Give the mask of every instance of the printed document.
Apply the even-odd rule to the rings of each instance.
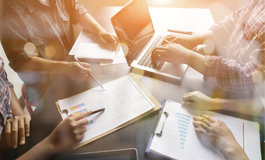
[[[226,124],[231,131],[237,141],[244,150],[249,158],[255,160],[261,160],[260,146],[259,133],[259,127],[258,123],[253,122],[220,114],[212,112],[204,111],[183,107],[182,108],[181,104],[173,101],[167,100],[163,111],[169,114],[166,119],[163,113],[161,117],[157,127],[155,133],[157,133],[163,130],[162,136],[154,135],[152,140],[148,143],[150,144],[149,152],[154,153],[158,155],[172,159],[187,160],[224,160],[226,159],[221,152],[208,142],[208,140],[196,133],[194,129],[193,122],[193,116],[197,115],[201,115],[203,113],[211,116],[216,120],[219,118]],[[162,129],[162,125],[165,121],[163,129]]]
[[[98,87],[92,89],[69,98],[63,99],[58,101],[59,106],[63,114],[63,118],[65,118],[70,114],[79,114],[88,110],[92,110],[93,111],[101,108],[105,108],[105,112],[100,112],[93,115],[87,117],[90,123],[86,126],[87,130],[83,139],[79,144],[89,140],[96,137],[117,127],[152,109],[155,106],[152,101],[148,99],[148,98],[129,75],[126,76],[108,83],[104,84],[105,91]]]

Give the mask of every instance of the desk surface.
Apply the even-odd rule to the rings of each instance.
[[[62,99],[79,93],[82,91],[98,86],[91,78],[87,81],[82,83],[76,83],[63,76],[57,76],[47,90],[40,103],[32,116],[31,127],[31,136],[26,139],[26,144],[14,151],[14,150],[7,151],[7,154],[13,158],[21,155],[47,136],[61,120],[55,104],[58,99]],[[154,159],[151,157],[145,156],[144,152],[153,129],[157,116],[157,111],[148,116],[118,131],[73,151],[71,147],[65,149],[60,153],[82,152],[119,149],[126,148],[137,148],[139,156],[139,159]],[[213,22],[211,14],[208,9],[189,9],[167,8],[150,8],[150,11],[156,31],[165,32],[168,28],[175,29],[183,29],[198,32],[206,31]],[[141,82],[158,101],[161,102],[165,99],[170,99],[178,102],[182,102],[182,95],[188,92],[197,90],[211,93],[211,89],[208,90],[202,79],[202,75],[189,67],[181,83],[176,82],[176,84],[151,78],[142,74],[144,73],[136,74],[136,76]],[[101,83],[105,83],[125,75],[132,71],[126,64],[120,64],[108,66],[99,66],[99,62],[91,62],[91,66],[93,73]],[[98,22],[109,31],[113,33],[113,29],[110,23],[110,17],[116,13],[121,7],[104,7],[95,9],[93,15]]]

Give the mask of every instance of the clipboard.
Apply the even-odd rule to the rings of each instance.
[[[132,79],[142,91],[149,99],[154,105],[154,107],[150,110],[128,121],[117,127],[102,134],[89,140],[79,144],[72,146],[74,150],[75,149],[76,149],[94,141],[98,139],[116,131],[138,120],[159,109],[162,107],[161,105],[153,96],[140,82],[133,73],[129,73],[129,74],[122,77],[129,76],[132,78]],[[62,119],[63,119],[62,112],[59,106],[58,100],[56,103],[55,101],[59,114],[60,114]],[[122,78],[121,76],[120,78]],[[82,91],[81,93],[83,93]]]
[[[188,128],[185,133],[179,131],[185,129],[185,125],[182,123],[189,121],[186,127],[192,124],[192,117],[197,116],[202,114],[211,115],[215,119],[221,119],[228,127],[239,144],[243,149],[247,155],[249,159],[261,159],[260,149],[259,128],[259,123],[238,118],[216,113],[188,108],[182,108],[179,103],[169,100],[165,99],[162,103],[162,109],[160,110],[160,114],[166,112],[170,114],[171,118],[165,128],[167,128],[163,134],[164,138],[169,136],[168,132],[170,127],[172,128],[172,123],[169,125],[170,122],[178,122],[173,127],[181,129],[174,130],[174,133],[170,132],[170,133],[176,135],[175,130],[178,134],[182,134],[186,135],[185,138],[179,135],[180,139],[184,139],[184,142],[183,144],[177,142],[183,142],[176,137],[168,137],[174,142],[170,143],[175,145],[170,147],[174,149],[175,153],[180,153],[175,155],[171,150],[167,150],[167,148],[162,148],[169,144],[165,143],[160,143],[164,140],[162,135],[161,139],[155,132],[159,133],[160,129],[156,128],[159,126],[163,130],[162,120],[160,116],[158,116],[153,132],[150,137],[145,152],[146,154],[159,159],[187,159],[188,156],[190,160],[191,159],[208,159],[211,157],[210,159],[223,159],[223,155],[220,151],[215,149],[208,141],[202,141],[201,137],[196,134],[193,128]],[[194,156],[189,154],[193,150]],[[194,157],[199,154],[201,157]],[[184,115],[186,120],[183,120]],[[156,146],[152,146],[153,143]],[[205,142],[208,143],[206,146]],[[181,125],[183,127],[178,127]],[[178,120],[181,118],[181,121]]]
[[[150,154],[150,155],[159,159],[162,158],[166,158],[149,152],[150,151],[150,147],[153,139],[155,135],[155,132],[156,130],[161,117],[166,103],[167,101],[167,99],[164,99],[161,105],[162,105],[162,106],[159,112],[154,128],[152,133],[150,137],[146,148],[145,153]]]

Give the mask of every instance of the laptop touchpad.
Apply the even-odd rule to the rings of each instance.
[[[171,75],[179,77],[183,77],[184,74],[187,67],[187,65],[183,64],[174,64],[166,62],[165,62],[162,68],[161,68],[160,72]]]

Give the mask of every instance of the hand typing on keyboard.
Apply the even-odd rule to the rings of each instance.
[[[173,43],[168,41],[164,41],[164,44],[160,46],[154,48],[153,53],[152,51],[152,56],[151,56],[153,61],[164,61],[177,64],[188,64],[188,55],[190,54],[191,50],[188,49],[179,44]]]

